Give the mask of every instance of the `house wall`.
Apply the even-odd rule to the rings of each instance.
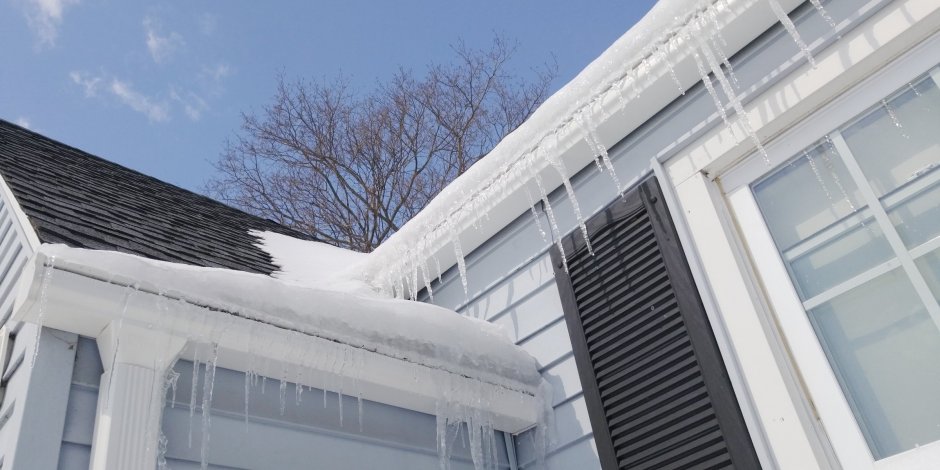
[[[526,212],[466,257],[469,299],[454,268],[445,273],[441,283],[432,285],[433,297],[425,296],[427,301],[502,325],[517,343],[540,361],[542,375],[553,385],[556,435],[547,458],[550,468],[599,468],[595,444],[547,251],[552,241],[543,239],[532,215]],[[663,160],[683,153],[690,144],[723,124],[701,82],[609,150],[618,176],[626,188],[651,171],[651,159]],[[823,446],[811,437],[815,432],[799,392],[782,385],[778,390],[767,390],[767,398],[778,401],[775,410],[781,424],[776,426],[772,449],[768,449],[762,418],[755,410],[733,352],[726,343],[722,349],[764,468],[812,468],[825,459]],[[779,23],[731,59],[744,101],[754,98],[801,65],[800,50]],[[615,200],[615,189],[610,177],[588,164],[572,181],[582,213],[587,218]],[[816,51],[837,40],[834,32],[807,2],[790,14],[806,42]],[[890,2],[880,0],[865,1],[835,0],[823,4],[845,33]],[[548,197],[562,234],[578,230],[570,202],[560,187]],[[520,468],[531,468],[535,461],[528,435],[516,436]],[[789,379],[787,370],[776,371],[778,385]],[[548,219],[540,212],[542,229],[549,232]],[[721,319],[712,319],[716,329],[722,329]],[[682,218],[673,204],[673,218]]]
[[[0,356],[2,400],[0,400],[0,468],[53,469],[57,466],[77,337],[72,334],[45,328],[37,335],[38,326],[9,321],[14,307],[16,281],[26,265],[37,242],[24,216],[15,204],[5,183],[0,180]]]

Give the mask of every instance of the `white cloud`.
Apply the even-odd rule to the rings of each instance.
[[[198,75],[198,79],[208,95],[217,97],[224,92],[223,80],[232,73],[230,67],[226,64],[220,63],[213,66],[205,65],[202,66]]]
[[[86,72],[72,71],[69,75],[73,82],[83,87],[85,96],[90,97],[96,96],[100,85],[102,82],[102,77],[96,76],[92,76]]]
[[[25,13],[27,21],[30,27],[37,36],[39,47],[48,46],[54,46],[58,33],[58,29],[62,22],[63,18],[63,13],[67,6],[79,3],[79,0],[25,0]]]
[[[192,92],[187,92],[184,97],[179,94],[176,90],[171,90],[171,98],[181,104],[185,113],[190,120],[195,121],[200,120],[203,113],[209,109],[208,103],[200,96]]]
[[[31,122],[27,118],[20,116],[22,117],[18,117],[15,121],[15,125],[16,124],[24,128],[29,129],[31,128]]]
[[[116,97],[124,104],[128,106],[132,109],[147,116],[150,121],[155,122],[161,122],[169,120],[169,107],[166,102],[156,100],[135,90],[129,83],[113,78],[108,89]]]
[[[162,34],[160,22],[152,17],[149,16],[144,18],[143,23],[146,39],[146,44],[149,52],[153,60],[158,64],[163,63],[170,59],[174,53],[185,45],[183,38],[179,33],[172,31],[166,35]]]

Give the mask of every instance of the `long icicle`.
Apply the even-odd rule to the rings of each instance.
[[[55,256],[49,256],[43,271],[40,292],[39,312],[36,327],[36,332],[32,357],[31,356],[30,368],[34,368],[38,355],[40,346],[41,334],[45,316],[46,306],[48,302],[48,297],[47,295],[48,287],[52,279],[55,262]]]
[[[208,458],[210,433],[211,415],[211,408],[215,378],[216,366],[218,361],[219,343],[213,343],[212,348],[211,359],[206,363],[202,404],[202,437],[200,457],[201,470],[207,470],[208,466]]]
[[[701,35],[695,35],[698,41],[701,50],[712,71],[713,75],[717,78],[719,83],[736,113],[740,124],[746,134],[761,155],[766,164],[770,164],[769,156],[753,128],[740,100],[736,94],[730,82],[723,72],[722,69],[708,43],[702,39]]]
[[[466,263],[459,238],[459,234],[453,221],[449,221],[448,226],[451,236],[451,241],[455,253],[458,269],[466,299],[469,300],[469,294]]]
[[[561,256],[564,270],[567,274],[568,270],[568,266],[561,235],[559,228],[549,201],[548,196],[542,184],[540,176],[536,173],[535,179],[546,213],[548,217],[555,242]]]
[[[816,68],[816,63],[807,45],[803,40],[796,26],[788,16],[777,0],[767,0],[772,11],[787,31],[800,50],[802,54],[813,68]]]
[[[837,26],[836,23],[833,19],[828,13],[822,4],[820,0],[810,0],[811,3],[820,15],[827,23],[830,27],[834,28]]]
[[[555,147],[544,150],[546,157],[550,164],[560,175],[568,197],[572,205],[572,209],[576,218],[588,251],[593,256],[594,252],[590,240],[587,228],[575,192],[568,176],[567,170],[565,164],[554,151],[557,149],[557,134]]]
[[[593,146],[593,150],[600,158],[616,187],[618,194],[622,195],[624,191],[615,171],[612,161],[606,148],[600,141],[596,131],[596,127],[589,116],[585,115],[582,121],[582,125],[587,139],[589,139],[589,145]]]
[[[535,203],[531,194],[527,186],[523,186],[524,193],[525,193],[528,201],[531,213],[535,222],[535,224],[541,236],[544,243],[548,241],[547,235],[543,227],[541,222],[540,217],[535,207]]]

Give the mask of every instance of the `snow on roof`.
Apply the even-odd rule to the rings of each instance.
[[[627,101],[630,94],[640,94],[650,78],[638,76],[656,62],[667,60],[664,55],[676,50],[677,33],[696,15],[716,0],[659,0],[647,14],[570,82],[544,102],[527,121],[497,144],[490,152],[448,186],[421,211],[387,241],[378,247],[369,261],[367,273],[376,276],[371,280],[376,287],[386,285],[391,277],[400,276],[399,272],[387,273],[388,269],[408,272],[404,267],[415,264],[415,260],[406,254],[418,250],[427,256],[451,243],[458,233],[476,224],[498,200],[530,183],[536,173],[550,164],[546,160],[547,154],[559,154],[562,135],[577,134],[575,139],[568,138],[569,145],[583,140],[587,130],[583,128],[583,121],[591,119],[595,105],[616,93],[618,100]],[[750,0],[728,0],[721,3],[742,3]]]
[[[270,231],[251,231],[260,241],[257,245],[271,256],[273,262],[279,269],[270,275],[287,283],[372,296],[377,294],[367,284],[356,278],[357,268],[366,261],[367,254],[336,247],[325,243],[300,239]]]
[[[729,56],[740,49],[777,20],[765,0],[660,0],[644,17],[570,82],[541,105],[527,121],[497,144],[489,153],[449,185],[420,212],[373,252],[362,267],[363,275],[376,288],[403,295],[398,285],[404,279],[409,282],[417,277],[414,273],[420,266],[425,272],[431,258],[445,267],[457,264],[464,279],[463,254],[472,250],[532,205],[523,196],[531,190],[544,193],[564,183],[571,197],[573,193],[567,180],[600,153],[606,158],[607,149],[683,93],[685,88],[701,80],[703,68],[695,48],[701,35],[715,35]],[[778,0],[792,9],[800,0]],[[572,198],[577,218],[582,220],[576,201]],[[420,286],[410,285],[411,293]],[[648,160],[653,155],[637,156]]]
[[[43,244],[37,254],[50,259],[56,270],[62,270],[116,284],[132,286],[140,290],[179,299],[253,320],[358,347],[396,358],[513,388],[522,384],[536,390],[540,381],[536,360],[513,343],[502,329],[490,323],[461,316],[451,311],[430,304],[387,298],[325,287],[321,285],[303,286],[263,275],[223,269],[201,267],[158,261],[118,252],[71,248],[64,245]],[[282,249],[293,242],[267,237]],[[347,258],[349,253],[334,253],[336,261]]]

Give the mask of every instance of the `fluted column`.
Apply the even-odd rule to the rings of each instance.
[[[100,384],[95,427],[92,445],[91,470],[153,469],[156,465],[164,387],[164,378],[168,368],[185,345],[185,340],[129,322],[119,320],[110,323],[98,338],[98,346],[104,368]]]

